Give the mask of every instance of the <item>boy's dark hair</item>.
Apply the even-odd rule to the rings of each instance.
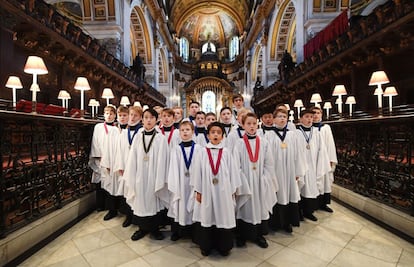
[[[232,111],[230,107],[227,106],[222,108],[221,107],[220,114],[225,110],[227,109],[228,110],[232,113]]]
[[[170,116],[174,116],[174,112],[173,109],[169,108],[164,108],[161,113],[161,114],[166,113],[170,115]]]
[[[214,116],[216,120],[217,118],[216,114],[212,112],[208,112],[207,114],[206,112],[206,117],[209,116]]]
[[[313,116],[314,112],[314,111],[310,109],[303,109],[305,110],[301,110],[300,113],[300,117],[302,117],[306,114],[312,114]]]
[[[191,102],[189,104],[190,107],[192,104],[197,104],[200,108],[200,103],[194,100],[191,100]]]
[[[317,106],[314,106],[310,108],[314,113],[315,111],[316,110],[320,110],[318,111],[322,112],[322,109],[321,108]]]
[[[202,111],[198,111],[196,114],[196,116],[199,115],[204,115],[204,117],[206,117],[206,113]]]
[[[232,101],[233,103],[236,99],[240,98],[243,102],[244,100],[244,99],[242,95],[240,94],[234,94],[232,97]]]
[[[224,136],[225,130],[222,123],[218,122],[213,122],[210,124],[209,125],[207,129],[207,133],[209,134],[211,129],[213,128],[211,127],[218,127],[220,128],[222,132],[222,136]]]
[[[143,117],[145,114],[145,113],[149,113],[156,118],[157,121],[158,119],[158,112],[152,108],[150,108],[146,109],[143,113]]]

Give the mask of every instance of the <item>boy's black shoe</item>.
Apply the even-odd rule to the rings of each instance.
[[[117,211],[110,210],[104,217],[103,220],[106,221],[111,219],[117,216]]]
[[[292,233],[293,232],[292,225],[291,224],[287,224],[289,225],[285,226],[285,228],[284,228],[287,233]]]
[[[236,240],[236,246],[239,247],[244,247],[246,244],[246,240],[242,238],[237,237]]]
[[[222,256],[228,256],[230,252],[229,250],[225,251],[219,251],[219,254]]]
[[[210,251],[205,250],[201,250],[201,254],[204,256],[209,256],[210,252]]]
[[[122,225],[122,227],[127,227],[131,225],[132,223],[132,216],[128,215],[127,215],[125,220]]]
[[[320,208],[320,209],[327,212],[332,213],[333,213],[333,210],[331,208],[326,205]]]
[[[256,243],[259,247],[263,248],[267,248],[268,246],[268,244],[266,240],[263,236],[261,236],[257,238]]]
[[[304,217],[312,221],[317,221],[318,219],[312,214],[304,214]]]
[[[137,231],[131,236],[131,240],[135,241],[140,239],[144,237],[147,234],[143,231],[139,230]]]
[[[153,232],[150,235],[152,239],[157,240],[163,240],[165,238],[163,234],[164,233],[162,233],[158,230]]]
[[[180,235],[176,232],[173,232],[170,238],[172,242],[173,241],[176,241],[180,239]]]

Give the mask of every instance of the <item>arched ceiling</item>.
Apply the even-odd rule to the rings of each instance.
[[[251,0],[246,0],[242,1],[238,0],[176,0],[170,8],[169,16],[171,20],[170,22],[178,37],[185,37],[195,46],[201,46],[205,41],[209,40],[221,46],[225,46],[225,42],[233,35],[241,35],[246,27],[255,1]]]

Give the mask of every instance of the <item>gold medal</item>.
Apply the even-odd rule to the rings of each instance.
[[[310,150],[310,145],[308,143],[306,146],[306,149]]]
[[[189,177],[190,175],[189,171],[186,171],[185,174],[186,177]]]
[[[149,156],[147,155],[145,155],[143,159],[144,161],[148,161],[149,160]]]
[[[255,170],[256,170],[256,164],[254,162],[252,169]]]
[[[212,183],[215,185],[217,185],[219,181],[216,177],[212,179]]]
[[[282,149],[286,149],[287,148],[287,144],[283,142],[282,142],[280,146]]]

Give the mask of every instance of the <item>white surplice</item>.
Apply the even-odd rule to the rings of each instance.
[[[91,182],[93,183],[97,183],[101,182],[101,166],[100,162],[102,157],[106,150],[105,147],[108,143],[109,134],[109,129],[113,127],[107,124],[105,128],[105,122],[103,123],[99,123],[95,125],[93,134],[92,139],[88,165],[93,170]]]
[[[335,143],[330,125],[324,124],[320,127],[315,127],[316,130],[318,130],[326,149],[327,154],[329,163],[332,164],[331,167],[330,171],[323,177],[323,189],[320,193],[322,194],[327,193],[331,193],[332,189],[332,184],[334,180],[334,176],[333,174],[336,166],[338,162]]]
[[[304,131],[307,137],[311,136],[309,142],[309,149],[306,148],[308,144],[304,135],[300,129],[296,129],[295,134],[297,139],[297,143],[298,153],[305,155],[304,159],[305,165],[305,176],[298,178],[300,179],[299,184],[301,196],[308,198],[316,198],[320,193],[323,188],[323,176],[330,171],[329,161],[327,160],[327,156],[326,149],[320,135],[317,130],[313,127],[311,127],[311,131]]]
[[[200,160],[195,162],[195,172],[191,176],[191,180],[190,184],[194,189],[194,191],[201,193],[201,203],[195,200],[193,215],[193,222],[200,222],[202,227],[210,227],[214,225],[218,228],[230,229],[235,228],[236,224],[235,217],[235,196],[240,192],[237,192],[241,184],[240,178],[237,167],[230,151],[221,144],[215,145],[208,143],[201,153]],[[223,149],[221,161],[217,175],[214,176],[209,162],[209,158],[206,149],[210,148],[214,165],[216,165],[219,152],[219,149]],[[214,177],[219,182],[213,184]]]
[[[168,216],[174,219],[174,222],[176,222],[183,226],[192,224],[193,222],[194,195],[194,191],[190,184],[190,178],[197,172],[195,168],[195,162],[199,161],[204,148],[198,144],[194,144],[193,156],[192,157],[189,169],[187,169],[181,147],[179,144],[171,148],[170,161],[170,165],[168,173],[168,188],[170,192],[170,201],[168,213]],[[185,150],[187,160],[190,160],[191,145],[190,147],[184,147],[184,152]],[[186,176],[187,171],[189,176]]]
[[[277,178],[279,189],[277,193],[277,200],[279,205],[286,205],[290,203],[297,203],[300,199],[300,194],[298,184],[295,177],[303,177],[305,174],[304,154],[299,153],[295,132],[288,130],[283,142],[285,144],[282,149],[282,141],[276,133],[272,134],[266,133],[270,145],[270,149],[273,153],[274,158],[273,167]],[[283,131],[279,131],[279,134],[283,136]]]
[[[169,150],[166,138],[160,133],[156,133],[153,141],[148,153],[144,153],[143,138],[144,135],[146,147],[148,148],[152,135],[145,135],[142,127],[138,132],[133,141],[130,149],[123,177],[125,181],[125,195],[127,202],[131,207],[135,215],[142,217],[152,216],[168,206],[169,201],[167,183],[167,176],[169,157]]]
[[[269,215],[272,211],[273,206],[277,203],[276,193],[278,190],[278,186],[273,165],[273,157],[272,152],[267,141],[263,138],[257,136],[253,139],[247,139],[252,149],[252,154],[255,155],[256,143],[259,138],[260,140],[258,159],[256,163],[251,162],[248,154],[246,145],[243,139],[240,139],[235,143],[233,153],[235,162],[237,163],[243,186],[243,192],[251,192],[247,197],[238,197],[237,204],[236,218],[255,225],[262,223],[263,220],[269,219]]]

